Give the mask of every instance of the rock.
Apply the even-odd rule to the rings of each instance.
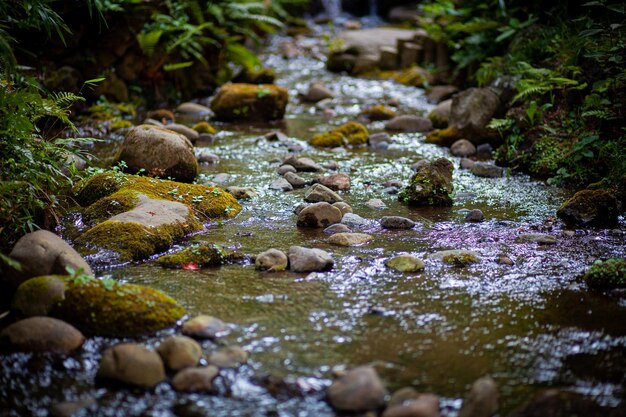
[[[306,185],[306,181],[301,177],[295,173],[291,172],[288,172],[284,174],[284,179],[294,188],[301,188],[305,186]]]
[[[427,98],[429,102],[437,104],[449,99],[456,93],[459,91],[458,87],[451,85],[440,85],[427,88],[425,92]]]
[[[383,133],[378,133],[371,135],[368,140],[371,147],[375,149],[387,149],[390,142],[391,142],[391,138],[389,134],[382,132]]]
[[[416,224],[413,220],[406,218],[398,216],[386,216],[381,218],[380,222],[381,226],[385,229],[409,229],[414,228]]]
[[[346,372],[346,373],[335,380],[327,390],[327,395],[330,403],[336,410],[350,412],[361,412],[373,410],[377,410],[383,406],[386,393],[381,380],[373,367],[369,366],[361,366]]]
[[[470,169],[473,174],[480,177],[494,178],[498,178],[502,177],[503,173],[503,168],[499,167],[495,165],[483,162],[475,162]]]
[[[434,128],[441,129],[448,127],[452,103],[451,99],[442,101],[439,105],[428,114],[428,118],[431,122]]]
[[[213,183],[221,186],[229,183],[233,180],[232,179],[231,175],[227,173],[218,173],[212,177],[211,182]]]
[[[113,280],[102,280],[82,276],[70,278],[63,276],[44,276],[31,279],[20,285],[14,298],[14,308],[24,314],[26,309],[21,306],[29,303],[38,306],[39,311],[45,311],[45,314],[68,322],[85,334],[92,335],[117,337],[134,336],[150,333],[172,326],[185,312],[184,308],[171,298],[155,289],[139,285],[120,283]],[[59,286],[65,286],[62,294],[58,294]],[[56,292],[56,302],[50,303],[55,299],[49,292]]]
[[[255,189],[251,187],[245,187],[231,186],[227,188],[227,192],[233,195],[237,200],[241,200],[250,199],[254,198],[257,194]]]
[[[310,85],[306,94],[301,95],[301,99],[306,102],[312,103],[316,103],[322,100],[334,97],[334,93],[325,87],[323,83],[315,82]]]
[[[288,260],[287,255],[283,252],[279,250],[272,248],[257,255],[255,261],[255,267],[257,270],[270,271],[268,272],[278,271],[282,271],[287,269],[288,264]]]
[[[513,260],[507,256],[499,256],[497,262],[499,264],[505,265],[512,266],[515,264]]]
[[[180,392],[189,392],[214,393],[216,390],[213,384],[213,380],[219,375],[219,369],[215,366],[210,365],[205,367],[191,368],[184,369],[177,373],[172,379],[171,384],[175,391]]]
[[[369,136],[369,133],[366,127],[359,123],[355,122],[348,122],[328,132],[317,134],[312,137],[310,141],[311,145],[319,147],[327,147],[332,148],[344,146],[344,145],[357,146],[366,144]]]
[[[27,284],[14,294],[11,308],[16,311],[27,317],[42,316],[48,315],[57,304],[65,299],[66,286],[65,281],[54,276],[49,276],[37,277],[39,287],[37,291],[36,297],[32,297],[31,291],[28,286],[32,284]]]
[[[600,406],[593,400],[576,393],[558,390],[559,389],[550,389],[539,392],[528,403],[509,414],[508,417],[572,417],[576,416],[595,417],[604,417],[611,416],[614,409]],[[615,416],[623,415],[618,412]]]
[[[406,254],[407,255],[401,255],[391,258],[386,261],[386,266],[397,271],[402,272],[415,272],[423,270],[426,267],[423,261],[415,256]]]
[[[440,158],[432,162],[421,166],[411,179],[409,185],[403,189],[399,195],[399,199],[413,206],[451,206],[453,202],[452,198],[453,188],[452,179],[453,165],[448,159]]]
[[[199,315],[185,322],[182,327],[182,332],[184,335],[200,339],[215,339],[227,334],[229,330],[225,323],[221,320],[212,316],[204,315]]]
[[[342,201],[341,202],[337,202],[332,204],[332,205],[340,210],[342,214],[342,218],[348,213],[352,213],[353,211],[352,207],[346,203]]]
[[[477,162],[473,160],[468,158],[462,158],[460,162],[460,166],[462,169],[466,169],[471,170],[472,168],[476,163]]]
[[[464,401],[459,413],[459,417],[492,417],[498,412],[498,391],[494,380],[490,377],[484,377],[475,381]]]
[[[474,155],[476,152],[476,147],[469,141],[465,139],[460,139],[453,143],[450,150],[452,155],[460,157],[466,157]]]
[[[273,84],[276,77],[274,69],[270,68],[262,68],[258,69],[254,68],[244,68],[233,78],[232,82],[237,83],[262,84]]]
[[[15,288],[28,279],[39,276],[57,274],[68,275],[67,267],[80,271],[87,275],[94,275],[89,265],[72,247],[61,238],[53,233],[45,230],[40,230],[23,235],[17,242],[8,256],[21,264],[21,272],[8,267],[0,278],[0,282],[3,282]]]
[[[274,180],[269,186],[270,189],[280,191],[286,192],[289,191],[293,191],[293,186],[284,178],[281,178]]]
[[[444,263],[459,267],[463,267],[480,262],[481,258],[479,253],[469,250],[464,250],[449,250],[439,251],[429,255],[429,258],[437,259]]]
[[[290,270],[294,272],[320,272],[332,269],[334,262],[330,254],[320,249],[315,248],[311,249],[298,246],[291,246],[289,249],[288,254]]]
[[[497,132],[486,127],[490,121],[500,113],[501,109],[501,104],[498,95],[489,88],[471,88],[455,95],[452,99],[452,103],[449,121],[449,125],[454,127],[458,131],[460,135],[475,143],[483,143],[488,142],[493,138],[497,138]]]
[[[412,401],[418,398],[420,394],[412,387],[404,387],[394,392],[391,396],[387,405],[388,408],[395,407],[393,406],[401,405],[406,402]]]
[[[368,200],[365,204],[371,209],[376,210],[381,210],[387,207],[386,206],[385,204],[381,199],[375,198],[376,199],[372,199]]]
[[[395,111],[384,105],[381,104],[373,106],[364,109],[359,113],[359,117],[362,117],[370,121],[381,121],[393,119],[396,115]]]
[[[215,154],[203,149],[204,150],[199,150],[196,154],[196,156],[198,163],[202,163],[213,164],[218,162],[220,157]]]
[[[131,129],[126,136],[116,161],[124,161],[127,166],[127,170],[133,174],[141,171],[154,176],[167,177],[184,182],[192,182],[199,171],[192,144],[185,136],[159,127],[144,124]]]
[[[334,52],[329,55],[327,62],[327,70],[334,72],[346,72],[351,73],[354,69],[357,58],[356,55],[350,53]]]
[[[175,116],[173,112],[167,109],[161,108],[157,108],[159,109],[152,110],[147,113],[147,121],[155,120],[159,123],[154,125],[158,126],[163,127],[168,123],[175,123]],[[154,123],[149,123],[152,124]]]
[[[347,174],[341,173],[335,173],[328,176],[321,176],[316,178],[317,182],[332,190],[350,190],[350,178]]]
[[[427,133],[425,140],[426,143],[433,144],[444,147],[450,147],[454,142],[462,137],[461,133],[453,126],[449,126],[446,128],[433,130]]]
[[[342,246],[356,246],[365,244],[370,242],[373,238],[372,236],[367,234],[361,233],[337,233],[330,236],[328,240],[329,243]]]
[[[292,165],[286,164],[285,165],[281,165],[278,169],[278,174],[283,175],[284,175],[287,173],[295,173],[298,171]]]
[[[178,114],[180,119],[184,119],[186,121],[196,121],[208,119],[212,115],[212,111],[207,107],[196,103],[190,102],[184,102],[179,105],[176,109],[176,113]]]
[[[382,415],[382,417],[440,417],[439,407],[440,409],[440,402],[438,397],[433,394],[419,394],[416,398],[405,403],[388,407]]]
[[[371,56],[377,59],[379,58],[381,47],[395,47],[399,38],[409,40],[414,36],[414,31],[410,30],[390,28],[375,28],[371,29],[354,30],[341,32],[338,37],[343,40],[346,52],[350,52],[354,51],[353,58],[353,63],[357,56]]]
[[[82,410],[87,408],[96,402],[95,398],[86,398],[75,401],[66,401],[59,403],[53,405],[50,409],[50,417],[71,417],[75,415]]]
[[[402,116],[398,116],[388,121],[385,125],[385,129],[388,130],[404,132],[410,133],[411,132],[427,132],[433,129],[432,122],[428,119],[423,117],[410,115],[404,115]]]
[[[14,351],[29,352],[43,352],[68,353],[79,348],[83,343],[85,339],[81,332],[66,322],[54,318],[38,316],[24,319],[16,322],[4,328],[0,334],[0,346],[5,346]]]
[[[307,206],[298,212],[297,227],[303,227],[324,228],[341,221],[342,217],[341,210],[326,202],[319,202]]]
[[[469,211],[465,217],[465,220],[469,222],[481,222],[485,220],[485,218],[483,212],[479,209],[474,209],[470,211]]]
[[[209,364],[213,365],[220,368],[236,368],[246,363],[248,358],[247,354],[240,346],[229,346],[218,349],[220,350],[212,353],[207,360]]]
[[[283,118],[288,100],[288,89],[270,84],[246,84],[232,83],[223,85],[211,103],[211,108],[215,114],[218,120],[227,121],[266,121],[279,119]]]
[[[542,245],[556,244],[556,237],[552,235],[537,233],[532,233],[530,234],[524,234],[518,235],[516,239],[516,243],[536,243]]]
[[[356,20],[348,20],[344,22],[343,25],[346,30],[357,30],[362,28],[362,25],[360,21]]]
[[[218,245],[207,243],[198,243],[177,252],[167,254],[157,258],[157,263],[162,266],[168,268],[185,268],[192,264],[196,267],[200,268],[204,267],[221,266],[226,260],[228,254],[224,248]]]
[[[148,388],[152,388],[166,379],[164,365],[160,357],[156,352],[138,344],[124,343],[105,350],[102,357],[97,375],[97,377],[117,380],[126,384]]]
[[[166,129],[183,135],[193,144],[198,140],[199,136],[199,132],[184,125],[175,123],[170,124],[164,125]]]
[[[582,276],[582,278],[590,288],[599,289],[603,289],[626,288],[626,259],[622,258],[614,258],[603,261],[597,260]]]
[[[176,371],[183,369],[183,368],[196,366],[202,357],[202,348],[196,341],[186,336],[170,336],[160,343],[157,349],[157,352],[161,357],[165,365],[170,369]]]
[[[299,172],[317,172],[322,170],[322,168],[310,158],[302,157],[298,158],[292,155],[283,161],[283,165],[286,164],[291,165]]]
[[[569,225],[586,227],[589,226],[595,226],[605,228],[610,228],[617,225],[619,212],[617,200],[614,194],[606,190],[598,190],[586,189],[578,192],[570,199],[563,203],[557,211],[557,216]]]
[[[351,212],[349,212],[344,214],[341,220],[341,223],[353,228],[364,228],[368,227],[372,225],[372,221],[371,221]]]
[[[329,234],[344,233],[350,233],[352,232],[350,228],[344,224],[338,223],[339,224],[334,224],[324,229],[324,232]]]
[[[488,160],[492,158],[493,151],[493,147],[488,143],[482,143],[484,144],[479,144],[476,148],[477,151],[476,156],[479,159],[484,160]]]
[[[333,191],[327,187],[323,185],[319,184],[315,184],[305,192],[304,197],[305,201],[310,202],[326,202],[331,204],[337,202],[343,201],[343,198]]]

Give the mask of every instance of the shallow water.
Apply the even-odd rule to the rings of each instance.
[[[426,113],[433,107],[424,100],[423,91],[388,81],[358,79],[326,73],[323,62],[307,56],[287,61],[272,53],[283,39],[275,38],[264,60],[279,73],[277,83],[289,88],[292,99],[285,122],[264,125],[216,124],[221,131],[209,149],[220,156],[219,164],[202,166],[202,181],[209,181],[217,173],[229,173],[231,185],[255,187],[258,193],[235,219],[207,225],[206,230],[190,238],[223,244],[243,255],[255,254],[272,247],[285,250],[294,245],[323,248],[333,254],[336,264],[331,272],[310,274],[257,272],[249,263],[192,271],[163,269],[151,261],[105,268],[97,274],[159,288],[183,303],[190,314],[211,314],[231,323],[232,332],[219,343],[241,345],[250,355],[250,365],[221,375],[219,396],[175,394],[165,382],[151,392],[114,389],[93,383],[102,348],[119,341],[99,338],[89,340],[81,351],[69,357],[15,354],[0,357],[0,416],[47,415],[47,407],[59,401],[96,396],[98,405],[82,415],[131,416],[209,415],[214,416],[331,416],[335,414],[323,400],[323,389],[330,383],[333,368],[374,363],[390,391],[407,385],[442,395],[443,415],[454,416],[469,385],[481,375],[493,375],[500,390],[503,415],[544,387],[559,387],[586,394],[601,404],[615,406],[624,401],[626,358],[626,293],[591,293],[577,277],[595,260],[626,255],[624,219],[616,230],[577,230],[568,234],[553,216],[568,192],[514,173],[498,179],[479,178],[457,168],[454,174],[456,201],[452,208],[408,208],[383,191],[385,181],[410,179],[411,164],[422,158],[449,157],[458,168],[460,159],[449,156],[448,150],[423,143],[421,134],[396,134],[388,151],[358,149],[336,152],[307,147],[307,138],[356,117],[362,107],[397,99],[401,113]],[[269,183],[278,178],[276,160],[298,147],[319,163],[338,161],[339,171],[351,175],[352,190],[342,195],[358,214],[373,221],[363,230],[375,236],[372,243],[350,248],[331,246],[322,231],[297,229],[292,208],[303,201],[303,190],[286,193],[269,190]],[[313,80],[322,80],[339,95],[333,106],[336,114],[329,117],[294,98]],[[480,263],[464,268],[447,266],[426,256],[442,249],[471,249],[481,254]],[[426,259],[426,269],[422,273],[404,274],[389,271],[384,260],[401,253],[410,253]],[[411,231],[382,230],[375,221],[386,214],[412,218],[420,224]],[[517,234],[538,231],[558,236],[556,246],[514,243]],[[480,224],[465,223],[463,209],[481,208],[487,220]],[[270,142],[260,136],[278,128],[291,138],[286,142]],[[381,198],[387,207],[376,211],[364,205],[370,198]],[[496,262],[504,254],[516,263],[511,267]],[[371,132],[383,131],[381,122],[367,125]],[[217,346],[207,341],[203,346],[208,353]],[[158,337],[145,338],[146,343],[156,343]]]

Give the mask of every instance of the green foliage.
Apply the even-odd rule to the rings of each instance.
[[[590,287],[598,289],[626,288],[626,259],[620,258],[614,258],[603,261],[599,260],[595,261],[588,271],[584,273],[582,277]]]

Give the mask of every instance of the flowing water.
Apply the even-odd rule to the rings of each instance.
[[[95,397],[98,404],[79,415],[118,416],[334,416],[322,395],[336,368],[374,364],[391,392],[406,385],[441,395],[443,416],[455,416],[468,386],[481,375],[493,375],[500,389],[502,416],[543,387],[558,387],[588,395],[603,405],[615,406],[624,401],[626,358],[626,293],[591,293],[577,277],[595,260],[626,255],[624,220],[616,230],[566,230],[552,217],[568,192],[514,173],[498,179],[480,178],[460,169],[454,169],[455,203],[451,208],[410,208],[398,202],[396,195],[383,193],[384,182],[411,178],[411,164],[422,158],[449,157],[458,168],[459,162],[446,149],[424,144],[421,134],[394,134],[389,150],[354,149],[340,152],[310,148],[305,141],[314,134],[355,118],[363,106],[398,101],[401,113],[427,113],[431,108],[421,90],[387,81],[360,79],[326,73],[323,62],[309,55],[286,61],[274,52],[281,39],[275,38],[263,60],[278,73],[277,84],[287,87],[292,98],[285,121],[273,124],[217,124],[220,132],[210,150],[221,157],[219,164],[202,166],[202,181],[210,181],[216,173],[229,173],[231,185],[256,187],[259,196],[243,203],[243,211],[233,220],[209,224],[205,230],[189,239],[220,243],[242,254],[255,254],[272,247],[286,250],[292,245],[323,248],[333,254],[336,264],[330,273],[258,273],[250,263],[191,271],[162,269],[152,261],[103,268],[97,275],[158,287],[184,304],[190,314],[211,314],[231,323],[231,333],[218,343],[240,345],[250,354],[250,363],[237,371],[223,372],[218,379],[219,395],[177,394],[165,382],[149,392],[107,387],[93,381],[102,349],[120,340],[91,338],[78,354],[67,356],[13,354],[0,357],[0,416],[47,415],[47,408],[58,401]],[[303,201],[303,189],[286,193],[270,190],[268,184],[277,178],[277,160],[297,150],[322,164],[336,160],[340,171],[350,174],[353,188],[342,195],[358,214],[372,221],[363,229],[374,236],[372,244],[346,248],[329,245],[323,231],[297,229],[292,208]],[[332,114],[298,102],[296,96],[313,80],[320,80],[337,93]],[[469,267],[451,267],[426,257],[442,249],[470,249],[481,253],[482,261]],[[400,274],[385,268],[386,258],[406,252],[426,259],[426,269],[422,273]],[[387,215],[409,216],[420,224],[411,231],[382,230],[374,220]],[[515,244],[516,236],[525,232],[543,232],[557,236],[557,245]],[[465,209],[482,209],[487,221],[478,224],[464,222]],[[285,132],[290,140],[271,142],[260,136],[275,129]],[[387,207],[373,211],[364,203],[373,198],[381,198]],[[515,261],[513,267],[497,263],[501,254]],[[370,132],[382,131],[382,123],[369,123]],[[210,341],[202,345],[207,353],[217,346]],[[314,51],[316,42],[304,39],[304,44]],[[152,345],[158,338],[141,339]]]

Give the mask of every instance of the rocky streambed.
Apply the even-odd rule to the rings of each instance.
[[[76,406],[77,415],[126,416],[332,416],[341,411],[387,410],[381,415],[442,416],[467,416],[491,415],[498,390],[500,415],[508,415],[539,393],[536,404],[568,404],[585,415],[606,415],[624,402],[626,355],[626,295],[618,290],[592,290],[580,277],[595,261],[626,256],[624,219],[609,229],[571,228],[555,218],[558,207],[571,193],[495,167],[484,148],[478,162],[453,155],[449,148],[425,143],[424,119],[399,121],[401,128],[388,131],[378,117],[359,118],[364,109],[383,104],[399,115],[425,116],[434,108],[421,89],[386,80],[366,79],[328,73],[318,56],[319,39],[301,38],[296,42],[276,36],[262,59],[277,72],[276,84],[288,90],[290,100],[282,121],[212,122],[218,131],[210,140],[198,138],[192,150],[199,160],[197,182],[208,186],[200,191],[171,185],[163,192],[160,182],[114,173],[100,204],[68,219],[60,234],[82,250],[100,282],[92,285],[123,289],[130,284],[155,288],[172,297],[173,326],[152,335],[117,334],[88,337],[96,322],[85,320],[80,330],[88,336],[81,347],[68,353],[3,353],[0,357],[1,416],[68,415],[66,407]],[[417,208],[398,199],[416,172],[425,175],[431,169],[450,179],[455,191],[439,188],[451,201]],[[142,241],[141,252],[118,246],[139,232],[110,228],[107,251],[93,249],[93,237],[111,215],[126,216],[118,222],[137,220],[128,214],[144,205],[140,215],[160,232]],[[151,201],[171,200],[169,217],[179,215],[177,232],[160,222]],[[121,145],[121,136],[91,150],[105,160],[111,159]],[[193,255],[211,254],[213,261],[162,259],[185,248]],[[120,376],[124,358],[141,358],[140,367]],[[359,129],[342,127],[355,120],[364,125],[370,140],[364,140]],[[134,321],[149,316],[149,304],[140,308]],[[63,289],[69,298],[75,292],[76,278]],[[251,93],[261,99],[273,93],[262,88]],[[416,199],[426,184],[413,187],[411,197]],[[186,364],[200,366],[180,377]],[[536,415],[527,409],[514,415]],[[187,310],[181,320],[177,305]],[[191,323],[186,318],[209,315]],[[472,386],[471,400],[462,401]],[[475,400],[478,412],[468,408]]]

